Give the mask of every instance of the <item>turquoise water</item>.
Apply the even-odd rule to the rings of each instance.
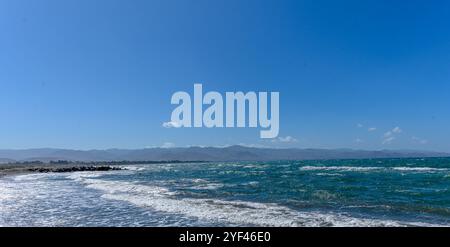
[[[254,162],[219,163],[161,164],[127,166],[127,171],[97,172],[84,172],[65,174],[30,174],[0,179],[0,225],[7,226],[219,226],[431,226],[450,225],[450,158],[426,158],[422,159],[389,159],[355,160]]]

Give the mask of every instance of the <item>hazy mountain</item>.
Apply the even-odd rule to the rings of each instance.
[[[280,160],[300,160],[323,159],[353,159],[376,158],[395,158],[418,157],[450,157],[449,153],[403,150],[394,151],[390,150],[371,151],[346,149],[284,149],[262,148],[255,148],[240,146],[220,147],[198,147],[176,148],[154,148],[130,150],[126,149],[90,150],[49,149],[5,150],[0,150],[0,163],[14,162],[14,160],[21,161],[26,161],[37,160],[44,161],[59,160],[82,161],[120,161],[124,160],[133,161],[152,161],[175,160],[191,161],[195,160],[212,161],[257,161]]]
[[[11,159],[5,158],[0,158],[0,164],[12,163],[16,161]]]

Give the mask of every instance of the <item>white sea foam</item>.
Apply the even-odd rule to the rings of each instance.
[[[248,182],[240,184],[240,185],[249,186],[256,186],[260,183],[257,181],[252,181]]]
[[[371,167],[351,166],[304,166],[299,168],[300,170],[307,171],[330,171],[353,172],[359,172],[382,171],[391,171],[412,172],[441,172],[450,171],[450,169],[446,168],[419,167]]]
[[[343,174],[337,173],[318,173],[315,175],[322,176],[343,176]]]
[[[226,185],[219,183],[204,183],[206,184],[201,184],[189,187],[190,189],[199,190],[215,190],[223,187]]]
[[[209,183],[209,181],[204,179],[198,178],[194,179],[190,179],[189,181],[196,183]]]
[[[74,172],[76,173],[72,173],[68,175],[67,174],[67,178],[72,179],[76,181],[82,182],[83,181],[87,178],[93,178],[101,176],[101,174],[97,172]]]
[[[147,168],[142,165],[131,165],[127,166],[122,167],[127,170],[134,171],[140,171],[147,170],[145,169]]]
[[[214,182],[204,179],[198,178],[194,178],[196,179],[187,179],[175,180],[165,181],[172,183],[181,181],[189,185],[187,185],[190,189],[199,190],[215,190],[220,188],[225,187],[225,185],[221,183]]]
[[[441,168],[423,167],[395,167],[391,169],[393,169],[399,171],[404,171],[421,172],[442,172],[449,171],[449,169],[445,168]]]
[[[346,166],[304,166],[299,168],[301,169],[299,170],[310,171],[353,171],[360,172],[373,171],[386,169],[382,167],[366,167]]]
[[[168,223],[158,217],[153,223],[163,225],[184,225],[185,219],[192,224],[192,220],[202,223],[210,223],[214,225],[245,226],[352,226],[438,226],[432,224],[368,218],[348,214],[329,211],[300,211],[273,203],[266,203],[242,201],[231,201],[215,199],[207,199],[179,198],[179,194],[162,186],[143,185],[132,182],[118,181],[111,181],[103,179],[99,176],[110,172],[81,172],[68,174],[34,174],[17,176],[8,180],[0,179],[0,213],[16,217],[14,220],[0,218],[0,225],[10,226],[15,225],[32,225],[53,226],[72,225],[78,221],[78,217],[86,217],[82,214],[78,214],[79,208],[89,207],[89,203],[98,198],[96,194],[82,194],[87,200],[79,200],[80,193],[75,193],[80,184],[103,193],[103,198],[127,202],[148,210],[153,216],[155,211],[176,216],[179,220]],[[101,223],[101,225],[120,225],[120,222],[110,223],[111,216],[100,218],[93,217],[83,224]],[[45,203],[39,207],[43,216],[25,214],[34,210],[34,201],[40,197]],[[53,177],[62,177],[69,178],[72,182],[65,180],[46,180]],[[123,221],[125,225],[133,224],[133,215]],[[194,180],[199,183],[210,182],[202,179]],[[318,196],[327,196],[322,191]],[[117,215],[115,211],[110,211],[111,215]],[[66,200],[73,197],[69,204]],[[21,212],[28,206],[28,211]]]
[[[49,176],[49,174],[43,173],[32,173],[30,174],[26,174],[18,175],[11,177],[14,181],[19,181],[17,182],[26,181],[33,181],[37,179],[38,178],[44,178]]]
[[[163,187],[137,184],[132,182],[114,181],[103,180],[90,177],[85,177],[81,182],[85,184],[88,188],[96,189],[104,193],[103,197],[108,199],[125,201],[141,207],[147,207],[160,212],[177,214],[207,222],[244,226],[336,226],[340,227],[347,226],[407,226],[411,225],[420,226],[430,226],[432,225],[414,222],[401,222],[389,220],[371,219],[353,217],[345,214],[308,211],[300,212],[287,207],[271,203],[263,203],[243,201],[230,201],[215,199],[204,199],[178,198],[176,193]]]
[[[0,201],[13,200],[16,196],[13,190],[7,185],[9,184],[2,183],[2,186],[0,188]]]

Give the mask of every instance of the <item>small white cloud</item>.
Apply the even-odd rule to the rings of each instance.
[[[166,142],[160,147],[163,148],[171,148],[175,147],[175,144],[170,142]]]
[[[299,141],[295,138],[291,136],[287,136],[285,137],[279,137],[275,139],[272,140],[272,142],[288,143],[294,143]]]
[[[396,135],[402,133],[402,129],[398,126],[394,128],[393,129],[388,131],[384,133],[383,138],[382,144],[389,144],[396,139]]]
[[[402,129],[401,128],[397,126],[398,127],[396,127],[391,130],[387,131],[384,135],[386,137],[392,136],[394,134],[398,134],[402,133]]]
[[[392,137],[385,138],[382,142],[383,145],[387,144],[391,144],[393,140],[394,141],[396,138],[394,136],[390,136]]]
[[[180,128],[181,126],[181,124],[176,122],[165,122],[161,125],[165,128]]]
[[[356,143],[363,143],[364,141],[362,139],[358,138],[354,140]]]
[[[357,126],[357,128],[362,128],[363,126],[363,124],[359,123],[355,126]]]
[[[424,139],[414,136],[411,138],[414,143],[422,144],[423,145],[428,143],[428,140]]]
[[[397,134],[402,132],[402,129],[401,128],[397,126],[397,128],[396,126],[393,130],[392,128],[392,132]]]
[[[372,132],[377,130],[377,128],[375,127],[371,127],[367,129],[369,130],[367,131]]]
[[[389,131],[385,133],[384,136],[386,138],[392,136],[393,133],[390,131]]]

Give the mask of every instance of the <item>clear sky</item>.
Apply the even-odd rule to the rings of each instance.
[[[116,0],[0,0],[0,148],[26,148],[49,147],[82,149],[105,148],[141,148],[153,146],[187,146],[191,145],[214,146],[241,144],[260,146],[318,148],[405,149],[450,151],[450,1],[342,1],[186,0],[182,1]],[[273,140],[260,140],[259,129],[183,129],[164,128],[161,123],[169,121],[174,106],[169,103],[174,91],[193,91],[193,83],[202,83],[205,91],[280,91],[280,138]]]

